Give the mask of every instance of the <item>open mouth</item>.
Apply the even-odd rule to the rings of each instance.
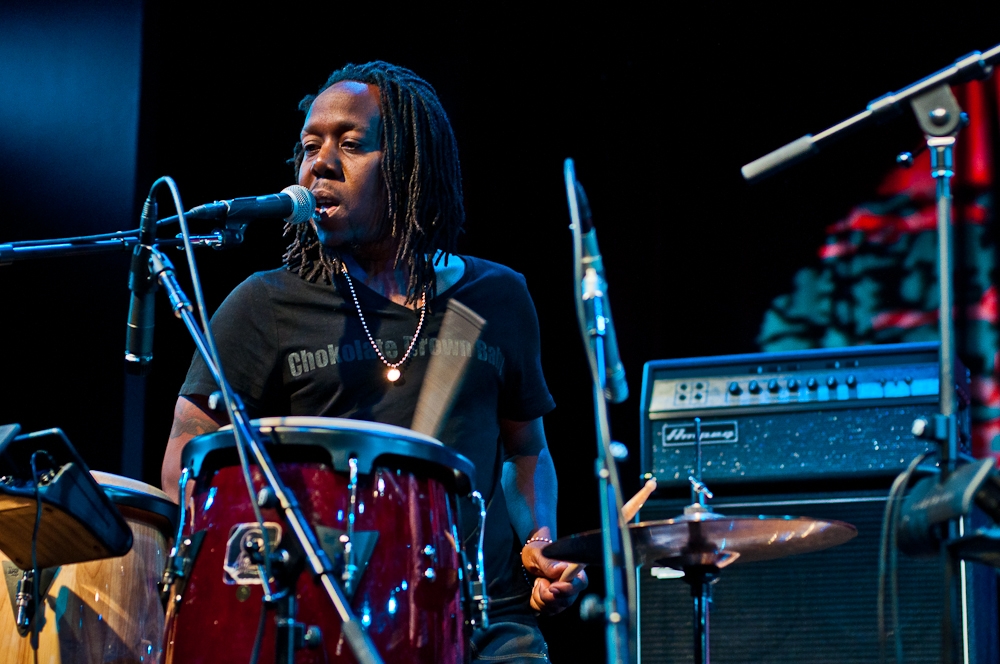
[[[327,217],[340,205],[340,201],[337,197],[333,196],[328,192],[314,191],[313,194],[316,198],[316,214],[322,217]]]
[[[327,197],[317,197],[316,213],[321,217],[328,217],[339,205],[339,200]]]

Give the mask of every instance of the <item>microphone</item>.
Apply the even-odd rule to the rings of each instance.
[[[310,220],[315,213],[316,201],[311,191],[301,185],[292,185],[283,189],[281,193],[254,197],[246,197],[217,201],[196,207],[184,214],[189,218],[207,220],[247,221],[260,218],[282,218],[288,223],[299,224]]]
[[[129,288],[132,292],[127,325],[125,362],[126,372],[135,375],[145,375],[148,371],[153,358],[153,332],[155,321],[155,291],[158,285],[151,277],[149,266],[150,248],[155,241],[157,205],[152,195],[146,199],[140,221],[139,243],[133,249],[129,280]]]
[[[598,288],[603,291],[603,312],[605,321],[604,352],[606,375],[605,395],[611,403],[620,403],[628,399],[628,389],[623,365],[620,359],[618,346],[613,324],[602,258],[598,246],[588,200],[580,183],[574,179],[574,186],[577,194],[582,240],[582,261],[584,270],[593,269],[599,282]]]

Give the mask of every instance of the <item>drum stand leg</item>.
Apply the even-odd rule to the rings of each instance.
[[[304,631],[304,625],[295,620],[297,609],[294,590],[290,588],[276,603],[278,614],[277,618],[276,647],[276,664],[293,664],[296,649],[302,646]]]
[[[275,660],[277,664],[293,664],[295,659],[295,651],[306,648],[319,648],[322,644],[322,634],[319,627],[314,625],[306,627],[305,623],[296,621],[295,617],[298,609],[294,593],[294,588],[288,588],[284,595],[274,602],[277,610],[276,655]]]

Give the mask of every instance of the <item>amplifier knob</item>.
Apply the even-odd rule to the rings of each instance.
[[[847,376],[845,382],[848,387],[852,388],[856,387],[857,383],[856,377],[852,374]]]
[[[768,382],[767,387],[768,391],[772,393],[777,393],[780,389],[779,383],[776,379],[772,379]]]
[[[728,385],[728,390],[731,395],[737,396],[741,394],[742,390],[738,382],[734,381]]]
[[[755,394],[759,394],[762,390],[762,389],[756,380],[751,380],[748,385],[748,389],[750,393]]]
[[[836,387],[838,383],[837,378],[833,376],[830,376],[827,380],[826,382],[828,387],[831,389],[837,388]]]
[[[816,390],[818,387],[818,382],[815,377],[810,377],[807,382],[807,388],[810,390]]]
[[[789,392],[797,392],[799,388],[800,384],[796,379],[793,378],[788,380],[788,384],[787,384]]]

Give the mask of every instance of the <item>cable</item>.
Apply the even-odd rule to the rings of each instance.
[[[55,464],[48,452],[44,450],[37,450],[31,455],[30,464],[32,472],[36,505],[36,513],[34,522],[31,546],[32,586],[32,613],[30,617],[32,624],[31,646],[37,662],[38,640],[38,622],[37,616],[40,606],[40,596],[41,574],[37,559],[37,543],[42,513],[42,502],[40,492],[40,475],[37,469],[37,459],[39,455],[44,455],[48,460],[50,467]]]
[[[899,625],[897,549],[897,531],[904,493],[914,472],[921,463],[931,456],[932,452],[925,452],[913,459],[905,471],[896,477],[889,491],[883,521],[880,542],[878,573],[877,614],[879,645],[879,660],[882,664],[886,663],[885,600],[886,572],[886,559],[890,558],[889,571],[891,584],[893,631],[894,635],[896,664],[903,664],[903,648]]]
[[[257,664],[259,657],[266,620],[266,604],[262,601],[259,619],[249,664]]]

